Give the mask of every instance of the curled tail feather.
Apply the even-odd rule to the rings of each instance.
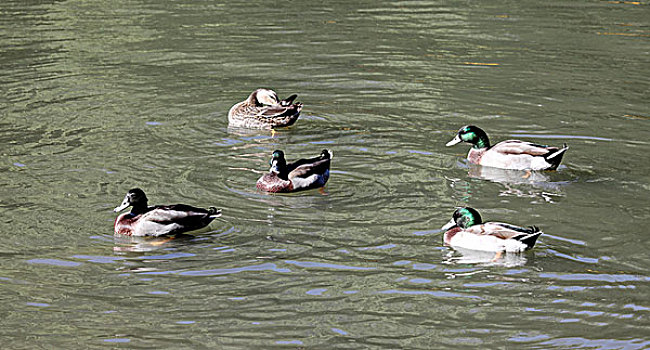
[[[212,218],[216,218],[221,216],[221,209],[217,209],[216,207],[209,207],[208,211],[208,215]]]
[[[332,159],[333,157],[333,152],[331,150],[325,149],[321,151],[321,158],[326,159]]]

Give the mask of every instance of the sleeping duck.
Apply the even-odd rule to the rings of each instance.
[[[301,159],[288,164],[285,159],[284,152],[279,149],[273,152],[270,162],[271,167],[269,172],[259,178],[256,185],[259,190],[267,192],[291,192],[316,188],[324,186],[328,180],[330,172],[330,164],[334,154],[329,150],[323,150],[319,156],[307,159]]]
[[[536,144],[518,140],[511,140],[503,141],[491,146],[487,134],[481,129],[472,125],[461,127],[455,138],[448,142],[445,146],[452,146],[461,142],[466,142],[473,145],[468,154],[468,160],[472,163],[496,168],[520,170],[553,170],[558,167],[564,154],[569,148],[566,144],[561,148],[550,146]]]
[[[135,188],[128,191],[121,205],[114,209],[115,212],[119,212],[132,205],[132,208],[130,212],[119,215],[116,219],[114,225],[115,233],[131,236],[154,236],[154,237],[174,235],[202,228],[206,226],[213,220],[221,215],[221,210],[211,207],[208,209],[198,208],[182,204],[160,206],[147,206],[148,200],[144,192],[140,188]]]
[[[242,128],[271,129],[281,127],[286,127],[295,123],[304,104],[297,102],[293,102],[297,96],[294,94],[283,100],[279,100],[278,96],[273,90],[267,89],[257,89],[251,93],[247,99],[234,105],[228,112],[229,127]]]
[[[461,207],[455,211],[451,220],[440,229],[444,231],[443,241],[446,245],[474,250],[500,252],[521,252],[532,248],[535,244],[538,238],[543,232],[534,226],[527,228],[520,227],[505,223],[495,222],[489,222],[483,223],[480,215],[475,209],[468,207]]]

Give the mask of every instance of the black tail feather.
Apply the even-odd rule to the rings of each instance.
[[[534,232],[530,234],[518,237],[517,239],[526,245],[527,249],[531,249],[535,244],[537,240],[542,233],[537,227],[533,226],[531,228]]]
[[[558,150],[550,152],[544,156],[547,162],[548,162],[553,165],[550,169],[554,169],[558,167],[562,159],[565,152],[569,149],[568,144],[564,143],[562,148]]]

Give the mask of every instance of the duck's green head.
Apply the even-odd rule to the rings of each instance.
[[[464,229],[472,226],[477,225],[482,223],[482,219],[478,211],[473,208],[469,207],[462,207],[457,209],[453,214],[452,218],[447,224],[442,227],[442,230],[447,230],[455,226],[457,226]]]
[[[273,153],[269,163],[271,167],[270,171],[275,173],[282,174],[286,168],[286,162],[284,154],[284,152],[280,150],[275,150]]]
[[[488,137],[486,133],[481,129],[475,126],[471,125],[467,125],[459,129],[459,130],[455,138],[448,142],[445,146],[452,146],[458,143],[462,142],[466,142],[472,144],[474,148],[486,148],[490,146]]]

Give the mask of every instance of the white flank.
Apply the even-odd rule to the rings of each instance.
[[[133,236],[159,236],[168,234],[171,232],[182,228],[180,224],[174,223],[168,224],[166,225],[151,221],[145,220],[139,220],[133,228]]]
[[[480,160],[480,165],[504,169],[519,170],[544,170],[551,166],[542,156],[533,156],[526,154],[518,154],[520,155],[510,154],[504,157],[502,154],[488,151],[484,153],[484,154]]]
[[[319,175],[318,174],[314,174],[305,178],[295,177],[291,179],[294,185],[294,189],[300,189],[308,187],[314,184],[318,179]],[[326,174],[329,175],[329,171],[327,171]]]
[[[526,245],[516,240],[506,240],[488,235],[483,235],[479,236],[462,231],[460,231],[451,238],[450,245],[473,250],[499,252],[499,251],[514,252],[521,252],[526,249]]]

